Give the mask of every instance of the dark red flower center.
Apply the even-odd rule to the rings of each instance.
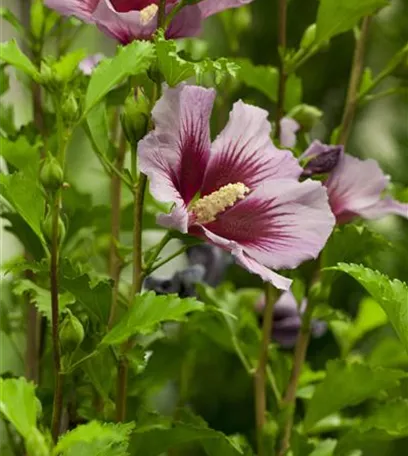
[[[119,12],[140,11],[149,6],[153,4],[158,5],[160,0],[111,0],[111,2],[116,11]],[[166,3],[169,4],[175,3],[178,0],[167,0]]]

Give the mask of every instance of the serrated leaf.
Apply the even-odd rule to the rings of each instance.
[[[327,362],[327,374],[322,383],[318,385],[314,394],[308,406],[304,423],[305,429],[309,429],[316,423],[323,418],[348,406],[359,404],[383,390],[394,386],[398,380],[406,376],[403,371],[380,368],[357,363],[349,363],[339,360]]]
[[[30,144],[25,136],[19,136],[16,141],[11,141],[4,137],[0,137],[0,154],[6,161],[8,163],[19,170],[23,170],[34,178],[38,175],[38,171],[40,163],[40,153],[39,149],[41,145],[40,142],[34,145]]]
[[[131,307],[116,326],[103,338],[102,343],[107,345],[114,344],[120,344],[136,333],[147,334],[154,331],[158,324],[167,321],[184,321],[190,312],[200,311],[204,311],[204,304],[198,301],[194,298],[188,298],[182,299],[175,295],[166,295],[156,296],[154,292],[146,292],[148,293],[136,296]]]
[[[53,456],[83,456],[123,456],[128,454],[126,450],[129,442],[130,434],[134,427],[133,423],[120,424],[102,423],[95,421],[77,427],[73,430],[65,434],[59,439],[57,444],[53,451]]]
[[[136,41],[124,47],[120,47],[116,56],[111,59],[103,60],[95,69],[92,74],[87,91],[85,99],[85,115],[113,88],[119,83],[127,77],[133,75],[139,75],[145,72],[151,65],[155,57],[154,47],[152,43],[144,41]]]
[[[368,16],[376,12],[380,8],[389,4],[388,0],[326,0],[320,0],[320,3],[317,15],[315,45],[319,45],[329,40],[333,37],[352,29],[364,16]]]
[[[62,289],[71,293],[79,303],[83,305],[91,315],[105,325],[108,321],[110,310],[112,291],[112,282],[107,279],[101,279],[94,282],[89,275],[76,270],[72,266],[68,261],[64,261],[61,268],[60,285]]]
[[[331,269],[342,271],[348,274],[358,281],[372,296],[381,306],[387,315],[396,332],[408,352],[408,285],[396,279],[392,280],[383,274],[360,265],[352,264],[339,263],[336,267]]]
[[[279,72],[275,67],[269,66],[255,65],[248,59],[237,59],[236,61],[240,68],[238,71],[238,79],[248,86],[261,92],[271,100],[271,101],[276,102],[277,98],[279,79]]]
[[[192,77],[196,77],[199,82],[203,75],[207,73],[214,74],[216,84],[220,83],[227,74],[235,78],[239,67],[236,63],[225,58],[214,60],[206,59],[198,62],[188,61],[184,59],[178,54],[175,40],[168,40],[164,39],[163,34],[158,34],[156,41],[156,50],[158,62],[158,66],[165,80],[169,86],[173,87],[186,80]]]
[[[27,56],[22,52],[17,43],[16,40],[13,39],[7,42],[0,43],[0,60],[1,60],[28,74],[31,78],[36,79],[39,75],[37,69]]]
[[[32,428],[36,426],[36,407],[35,387],[33,383],[29,383],[25,378],[22,377],[17,379],[6,379],[0,378],[0,411],[12,424],[17,430],[19,434],[25,438],[30,434]]]
[[[56,78],[61,81],[68,82],[73,78],[78,68],[79,63],[87,56],[85,49],[79,49],[69,53],[61,57],[61,59],[52,65],[53,72],[55,73]]]
[[[29,293],[32,301],[40,312],[51,321],[51,295],[50,291],[40,287],[33,282],[27,279],[21,279],[16,282],[13,291],[15,294],[21,296],[25,293]],[[67,305],[73,304],[75,302],[75,298],[69,293],[66,292],[59,295],[59,312],[62,313]]]
[[[222,433],[209,428],[200,420],[196,422],[189,422],[173,421],[163,417],[159,417],[147,424],[138,426],[135,431],[132,441],[132,449],[134,454],[146,456],[157,456],[171,449],[187,444],[195,442],[200,443],[208,456],[241,456],[245,454],[250,456],[250,453],[245,453],[229,438]]]
[[[41,221],[43,217],[45,204],[44,198],[40,188],[36,181],[35,181],[27,175],[20,172],[9,175],[0,174],[0,194],[14,209],[25,221],[35,233],[42,242],[45,243],[41,228]]]
[[[364,420],[359,429],[365,431],[373,428],[385,431],[396,437],[408,436],[408,399],[398,398],[380,405],[369,417]]]

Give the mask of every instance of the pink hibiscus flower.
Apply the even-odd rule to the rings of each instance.
[[[362,160],[345,154],[342,147],[325,145],[315,140],[300,158],[310,158],[310,162],[306,166],[304,175],[308,176],[322,172],[329,173],[329,177],[324,183],[327,189],[330,205],[338,223],[345,223],[358,216],[368,219],[379,218],[389,214],[399,215],[408,218],[408,204],[397,201],[389,196],[382,196],[389,183],[389,177],[384,174],[376,161],[372,159]]]
[[[44,0],[47,6],[58,11],[64,15],[72,15],[90,23],[94,23],[102,30],[122,43],[126,44],[136,39],[150,39],[157,27],[158,0]],[[167,38],[177,38],[197,35],[200,31],[202,21],[213,14],[226,9],[238,7],[251,2],[253,0],[205,0],[195,5],[190,5],[183,8],[170,25],[166,33]],[[166,0],[166,13],[170,12],[180,0]]]
[[[239,101],[233,105],[228,124],[211,145],[209,121],[215,96],[214,90],[185,85],[172,89],[165,89],[163,96],[156,105],[152,113],[156,128],[139,143],[139,162],[141,171],[150,177],[150,186],[153,196],[160,201],[175,203],[171,213],[159,215],[158,222],[164,226],[197,236],[232,253],[242,266],[281,289],[288,289],[292,281],[277,274],[268,268],[278,269],[295,268],[302,262],[317,256],[325,244],[334,224],[334,218],[328,205],[326,192],[320,183],[309,180],[299,183],[298,179],[302,170],[290,151],[277,149],[269,138],[271,129],[266,111]]]

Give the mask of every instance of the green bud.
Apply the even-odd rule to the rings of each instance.
[[[316,39],[316,25],[317,24],[313,23],[306,29],[301,39],[300,46],[301,49],[306,50],[310,49],[313,45]],[[329,45],[329,40],[327,40],[319,45],[319,48],[327,48]]]
[[[297,121],[303,128],[303,130],[307,132],[311,130],[320,120],[323,114],[321,110],[313,106],[305,104],[300,105],[296,106],[288,113],[288,117],[290,117]]]
[[[61,346],[63,353],[71,353],[75,351],[81,344],[85,336],[84,329],[79,319],[75,316],[68,310],[68,311],[61,325],[59,333],[59,337]]]
[[[27,456],[49,456],[50,452],[45,437],[37,428],[33,427],[30,431],[25,440],[25,444],[27,453]]]
[[[73,93],[70,93],[63,103],[62,106],[62,110],[64,118],[67,122],[75,122],[79,117],[79,109],[78,104],[75,97]]]
[[[55,191],[59,189],[63,183],[63,171],[57,159],[50,154],[45,160],[40,172],[40,181],[43,186],[46,190]]]
[[[50,242],[52,241],[53,231],[53,226],[52,214],[50,210],[46,215],[44,219],[41,223],[41,225],[42,231],[46,239]],[[66,233],[65,226],[60,216],[58,219],[58,241],[61,242],[64,238]]]
[[[42,35],[44,27],[45,12],[43,2],[42,0],[34,0],[31,7],[30,15],[31,31],[35,39],[36,38],[40,38]]]
[[[145,97],[142,92],[139,91],[136,96],[132,93],[126,98],[124,106],[124,111],[121,117],[122,126],[128,140],[132,145],[136,145],[140,139],[141,139],[146,135],[150,113],[150,109],[148,100]]]

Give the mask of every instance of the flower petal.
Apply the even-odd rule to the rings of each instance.
[[[381,194],[388,184],[389,180],[384,174],[375,160],[361,160],[345,154],[339,159],[338,163],[325,183],[329,197],[330,204],[333,212],[339,221],[344,221],[353,215],[362,215],[364,210],[374,206],[380,201]]]
[[[199,6],[202,13],[205,18],[209,16],[217,13],[226,9],[240,7],[252,2],[254,0],[205,0],[201,2],[200,1]]]
[[[90,76],[96,67],[105,57],[102,53],[96,53],[98,54],[91,55],[87,57],[80,62],[78,66],[81,72],[85,75]]]
[[[287,291],[290,288],[292,280],[282,276],[264,266],[246,254],[240,245],[234,241],[229,240],[218,235],[212,232],[202,225],[198,226],[194,226],[193,231],[195,234],[202,235],[213,244],[230,252],[236,259],[239,264],[250,272],[260,276],[263,281],[272,283],[276,288]]]
[[[324,246],[332,230],[335,221],[328,204],[326,191],[319,182],[308,180],[301,183],[294,180],[280,179],[264,182],[245,198],[224,212],[218,215],[216,221],[204,225],[208,230],[223,238],[236,242],[248,256],[262,264],[275,269],[295,268],[302,262],[316,257]]]
[[[296,144],[297,139],[296,134],[300,129],[299,123],[293,119],[289,117],[283,117],[280,122],[280,144],[282,147],[293,148]]]
[[[152,114],[156,125],[155,130],[145,137],[138,145],[140,170],[150,177],[152,195],[159,201],[176,203],[176,209],[169,215],[162,215],[158,221],[166,226],[179,229],[185,233],[187,229],[187,214],[186,207],[200,188],[207,163],[210,148],[209,129],[209,119],[215,95],[215,90],[192,86],[181,85],[174,89],[165,89],[163,96],[156,105]]]
[[[127,44],[136,39],[150,39],[157,26],[157,15],[153,16],[148,22],[143,22],[141,16],[141,12],[139,11],[118,12],[109,0],[99,0],[98,5],[93,14],[93,19],[102,31],[116,39],[123,44]]]
[[[99,0],[45,0],[45,5],[50,8],[55,10],[64,15],[69,16],[75,16],[83,20],[88,22],[92,22],[92,14],[98,4]]]
[[[268,113],[264,110],[239,101],[233,105],[228,124],[213,143],[210,159],[204,179],[202,194],[209,194],[227,184],[241,182],[250,188],[254,188],[266,179],[290,177],[296,179],[300,176],[302,169],[290,151],[282,150],[275,147],[270,138],[271,126],[267,119]]]
[[[404,217],[408,219],[408,203],[403,203],[393,199],[389,197],[386,197],[374,205],[360,211],[359,215],[367,219],[374,219],[383,217],[387,215],[398,215]]]

